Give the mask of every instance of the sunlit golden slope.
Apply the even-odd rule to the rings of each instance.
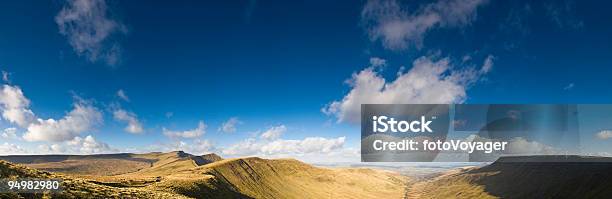
[[[49,178],[58,178],[63,179],[61,186],[64,191],[57,193],[20,194],[14,193],[0,193],[0,198],[45,198],[49,197],[58,198],[137,198],[185,198],[183,195],[144,189],[130,188],[119,188],[97,184],[86,179],[77,178],[38,170],[0,160],[0,178],[5,179],[36,178],[40,178],[44,179]]]
[[[240,158],[220,161],[199,167],[177,174],[166,177],[177,181],[186,180],[192,180],[192,173],[200,174],[203,182],[213,190],[224,190],[217,193],[211,192],[209,197],[221,197],[231,192],[254,198],[372,198],[402,198],[409,179],[398,174],[384,171],[377,171],[369,169],[327,169],[314,167],[296,160],[290,159],[269,160],[258,158]],[[172,188],[172,184],[160,183],[157,188]],[[190,195],[184,191],[183,194]]]
[[[367,169],[329,169],[314,167],[296,160],[290,159],[271,160],[252,157],[250,158],[223,159],[215,154],[196,156],[179,151],[166,153],[155,153],[122,155],[122,160],[148,162],[148,166],[132,172],[123,173],[118,175],[98,175],[94,172],[90,173],[69,171],[73,167],[61,168],[72,175],[50,174],[60,176],[65,179],[78,179],[84,183],[75,185],[69,190],[88,190],[83,193],[94,193],[106,196],[128,190],[137,194],[159,194],[146,197],[160,197],[159,192],[170,196],[179,196],[198,198],[366,198],[402,198],[409,179],[396,173]],[[96,158],[89,158],[83,165],[103,161]],[[42,157],[37,157],[37,164],[47,164]],[[133,164],[133,162],[126,162],[118,161],[117,164]],[[118,158],[112,155],[108,155],[104,157]],[[106,190],[99,194],[97,190]],[[118,165],[117,168],[128,167]],[[83,156],[76,159],[84,159]]]

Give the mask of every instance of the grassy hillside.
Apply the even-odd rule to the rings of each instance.
[[[80,157],[81,163],[73,157],[65,158],[54,157],[53,162],[42,162],[40,157],[36,157],[37,162],[25,165],[58,165],[58,169],[68,174],[57,174],[16,165],[4,162],[12,168],[17,167],[16,171],[34,171],[41,174],[42,178],[52,176],[64,178],[68,187],[67,196],[81,197],[93,194],[103,197],[114,197],[118,194],[127,193],[131,194],[135,197],[173,197],[177,196],[199,198],[380,198],[402,198],[409,179],[396,173],[366,169],[328,169],[315,167],[292,159],[269,160],[258,158],[249,158],[223,159],[217,155],[212,154],[197,156],[178,151],[177,152],[161,153],[133,154],[123,155],[123,161],[117,161],[116,165],[127,168],[134,162],[146,162],[150,165],[134,171],[113,175],[99,175],[95,172],[91,172],[83,166],[77,167],[60,167],[74,160],[79,164],[92,166],[96,161],[103,162],[118,157],[110,155],[103,158],[90,158]],[[27,177],[23,175],[16,175],[22,177]]]
[[[58,193],[40,193],[36,194],[16,193],[0,193],[0,198],[45,198],[49,197],[58,198],[124,198],[128,197],[137,198],[185,198],[184,196],[176,194],[143,189],[129,188],[118,188],[110,186],[100,185],[87,180],[44,171],[41,171],[23,166],[0,160],[0,178],[16,179],[21,178],[60,178],[64,180],[61,184],[63,191]]]
[[[208,154],[201,156],[197,156],[179,151],[164,153],[157,152],[142,154],[133,154],[129,153],[113,154],[85,155],[29,155],[7,156],[0,156],[1,160],[17,163],[41,170],[81,176],[89,176],[93,177],[108,176],[114,176],[122,174],[143,174],[164,175],[172,173],[179,170],[187,169],[221,160],[223,159],[215,154]]]
[[[20,163],[29,167],[47,171],[78,175],[108,176],[134,172],[151,166],[151,164],[157,160],[149,158],[141,158],[134,154],[124,153],[119,154],[80,155],[28,155],[6,156],[0,156],[0,159],[15,163]]]
[[[576,156],[527,156],[525,157],[504,157],[490,165],[480,168],[465,169],[464,171],[447,174],[426,182],[420,183],[412,187],[414,193],[425,198],[490,198],[494,197],[509,198],[612,198],[612,192],[612,158],[599,158]],[[560,162],[562,160],[571,162]]]
[[[59,162],[38,163],[32,164],[26,164],[30,167],[47,171],[56,172],[79,175],[115,175],[133,172],[149,167],[151,163],[139,161],[134,161],[119,159],[93,159],[91,160],[67,160]]]
[[[184,173],[200,173],[207,177],[213,189],[221,189],[228,190],[220,194],[227,194],[227,191],[243,194],[249,197],[258,198],[374,198],[382,197],[389,198],[402,198],[408,181],[406,177],[393,173],[368,169],[327,169],[314,167],[296,160],[288,159],[269,160],[258,158],[245,158],[241,159],[230,159],[221,161],[195,168]],[[168,177],[178,177],[184,174],[179,174]]]

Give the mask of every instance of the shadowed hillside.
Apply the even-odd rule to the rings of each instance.
[[[522,156],[520,157],[503,157],[492,164],[481,168],[465,169],[461,172],[449,173],[423,183],[418,183],[412,187],[414,194],[426,198],[446,198],[450,197],[469,198],[492,198],[496,197],[507,198],[611,198],[612,196],[612,158],[573,156]]]

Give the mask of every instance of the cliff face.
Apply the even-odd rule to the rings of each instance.
[[[214,153],[209,153],[211,154],[207,154],[200,156],[194,156],[193,158],[195,162],[196,160],[196,164],[201,165],[203,165],[219,161],[223,160],[224,159]]]

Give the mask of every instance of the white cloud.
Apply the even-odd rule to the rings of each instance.
[[[517,137],[512,139],[508,142],[508,146],[507,153],[513,154],[530,155],[548,155],[559,154],[559,152],[553,147],[540,143],[536,141],[530,141],[522,137]]]
[[[71,140],[67,142],[67,146],[71,147],[72,149],[71,150],[78,153],[86,154],[103,153],[110,152],[114,152],[117,150],[111,149],[107,143],[97,141],[93,136],[89,135],[84,138],[78,137],[78,136]]]
[[[0,104],[2,108],[2,117],[12,123],[14,123],[21,127],[26,127],[35,120],[35,116],[33,112],[29,109],[30,101],[24,95],[21,89],[17,86],[3,85],[2,91],[0,93]]]
[[[203,121],[199,121],[198,126],[197,128],[191,130],[181,131],[174,131],[163,128],[163,134],[168,137],[173,138],[196,138],[201,136],[207,132],[205,131],[207,127],[205,123]]]
[[[570,90],[574,88],[575,86],[575,84],[573,83],[571,83],[569,84],[562,89],[565,90]]]
[[[493,66],[495,57],[491,55],[488,55],[485,59],[485,60],[481,68],[481,72],[483,73],[487,73],[491,71]]]
[[[223,123],[219,129],[219,131],[220,131],[228,133],[232,133],[236,131],[236,127],[237,125],[243,123],[236,117],[232,117],[227,121]]]
[[[0,154],[5,155],[11,155],[26,154],[28,153],[26,149],[23,148],[18,145],[11,143],[5,142],[5,143],[0,145]]]
[[[11,82],[10,81],[9,75],[10,77],[10,75],[11,74],[6,71],[1,71],[2,73],[2,80],[7,83]]]
[[[249,139],[244,140],[234,144],[227,148],[223,150],[222,151],[223,154],[228,155],[244,156],[249,155],[254,155],[260,152],[261,148],[265,143],[257,141],[257,140],[253,138],[249,138]]]
[[[436,59],[431,57],[420,57],[413,62],[413,66],[408,72],[404,73],[400,72],[394,82],[387,82],[378,72],[376,67],[372,66],[354,74],[348,82],[352,89],[342,100],[333,102],[322,109],[325,114],[337,116],[338,122],[348,121],[346,122],[358,123],[360,119],[360,112],[361,104],[375,103],[378,104],[400,104],[439,103],[443,104],[450,103],[462,103],[466,98],[466,89],[482,75],[489,71],[493,64],[491,56],[485,60],[481,69],[478,70],[473,67],[464,67],[462,70],[454,69],[449,58]]]
[[[98,110],[98,109],[92,106],[89,103],[79,100],[73,104],[73,109],[69,113],[59,120],[51,119],[37,119],[37,122],[32,123],[27,127],[27,131],[24,135],[23,138],[28,141],[51,141],[56,142],[70,140],[74,138],[83,132],[91,130],[96,125],[102,122],[102,115]]]
[[[113,116],[115,120],[126,122],[127,122],[128,125],[123,129],[127,132],[136,134],[141,133],[143,132],[143,128],[142,125],[138,119],[136,114],[127,111],[122,109],[118,109],[114,111],[113,112]]]
[[[597,138],[600,139],[604,140],[612,138],[612,130],[603,130],[599,132],[596,135]]]
[[[1,136],[3,137],[1,138],[8,139],[16,139],[18,138],[16,134],[17,130],[16,128],[11,127],[9,128],[5,128],[2,132]]]
[[[38,154],[92,154],[111,153],[115,153],[120,151],[111,147],[106,143],[97,140],[91,135],[87,135],[89,136],[83,137],[77,136],[70,140],[64,141],[65,142],[50,144],[52,145],[44,144],[38,145],[38,150],[35,152]]]
[[[261,134],[261,138],[263,139],[270,140],[274,140],[278,139],[281,135],[287,131],[287,128],[283,125],[278,126],[272,127]]]
[[[117,94],[118,97],[123,100],[127,102],[131,101],[130,100],[128,96],[127,95],[124,90],[120,89],[119,89],[116,94]]]
[[[78,55],[83,55],[87,57],[89,61],[94,62],[102,60],[109,65],[116,65],[119,61],[121,48],[118,42],[113,40],[111,37],[118,34],[125,34],[127,31],[125,25],[109,16],[110,11],[107,6],[105,0],[67,0],[66,4],[55,18],[60,34],[66,36],[71,46]]]
[[[423,39],[428,32],[436,28],[449,28],[462,27],[470,24],[476,17],[476,11],[478,7],[484,4],[487,0],[439,0],[419,7],[411,11],[407,8],[403,6],[396,0],[371,0],[366,3],[361,13],[361,22],[372,41],[380,40],[385,48],[393,50],[402,50],[414,46],[418,48],[422,46]]]
[[[196,139],[189,145],[188,146],[184,151],[194,154],[202,154],[213,153],[211,152],[215,150],[215,147],[213,143],[208,140],[204,140]]]
[[[272,141],[258,140],[251,138],[245,140],[237,143],[223,150],[222,153],[228,155],[246,156],[253,155],[267,156],[272,155],[298,156],[311,153],[326,154],[342,149],[345,142],[345,137],[332,138],[314,137],[307,137],[301,140],[291,140],[279,139]]]
[[[195,139],[191,141],[179,141],[167,143],[152,145],[143,150],[137,150],[137,152],[158,152],[179,151],[184,151],[184,152],[196,155],[201,155],[211,153],[213,153],[216,149],[215,145],[211,141],[207,140]]]
[[[514,138],[507,140],[508,144],[506,149],[504,152],[505,154],[522,155],[550,155],[561,154],[561,152],[554,147],[535,141],[530,141],[525,138],[521,137],[514,137]],[[464,140],[470,142],[484,142],[495,141],[491,139],[484,138],[474,134],[471,134]]]
[[[63,145],[59,144],[54,144],[50,145],[44,144],[40,144],[42,145],[38,145],[38,153],[43,154],[62,154],[66,153],[66,149]]]
[[[380,58],[376,57],[372,57],[371,59],[370,57],[370,65],[373,67],[386,66],[387,64],[385,59]]]
[[[12,123],[16,124],[20,127],[27,129],[23,137],[26,141],[49,141],[58,142],[72,139],[77,136],[82,132],[90,130],[95,125],[102,122],[102,114],[94,107],[84,100],[76,99],[73,105],[73,110],[71,111],[61,119],[57,120],[53,119],[45,119],[37,118],[33,112],[29,108],[30,100],[26,98],[19,86],[4,85],[0,94],[0,103],[2,111],[2,117]]]
[[[341,137],[333,139],[329,139],[321,137],[307,137],[302,140],[283,140],[281,139],[273,141],[262,146],[261,152],[265,154],[276,154],[281,153],[296,154],[319,153],[328,153],[334,150],[342,148],[345,142],[346,137]]]
[[[261,139],[249,138],[234,144],[220,151],[222,154],[230,156],[258,156],[272,158],[290,157],[314,160],[314,162],[324,162],[324,157],[335,156],[346,156],[346,154],[343,147],[347,137],[330,138],[316,137],[306,137],[303,139],[281,139],[280,136],[288,129],[283,125],[273,127],[262,133],[259,137]],[[351,153],[349,158],[354,158],[355,154]]]

